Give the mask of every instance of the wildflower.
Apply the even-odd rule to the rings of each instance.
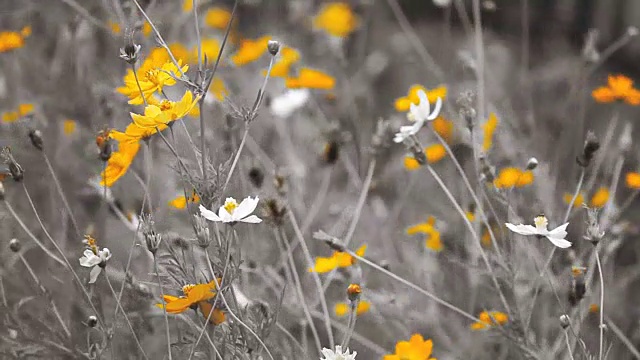
[[[441,137],[442,137],[445,142],[449,143],[453,140],[454,125],[452,121],[448,120],[441,116],[438,116],[432,123],[433,130]]]
[[[100,185],[110,187],[125,174],[133,161],[140,147],[138,139],[127,134],[117,131],[110,131],[108,137],[118,142],[118,150],[112,153],[107,162],[105,170],[101,172],[101,177]]]
[[[425,155],[428,163],[431,164],[436,163],[443,159],[446,155],[446,151],[445,147],[441,144],[432,144],[434,145],[427,146],[424,150]],[[410,171],[418,169],[420,167],[420,163],[412,156],[405,156],[404,161],[405,168]]]
[[[139,53],[141,49],[141,45],[130,43],[123,48],[120,48],[120,53],[119,57],[129,64],[135,64],[139,56]]]
[[[281,118],[287,118],[306,104],[310,97],[310,91],[307,89],[293,89],[287,91],[283,94],[273,98],[269,106],[272,114]]]
[[[348,303],[340,302],[335,305],[335,309],[334,309],[336,316],[341,317],[345,316],[349,312],[350,306]],[[367,312],[368,312],[371,306],[370,302],[361,299],[358,303],[356,310],[356,313],[358,316]]]
[[[421,334],[413,334],[409,341],[400,341],[396,343],[395,352],[396,353],[383,356],[383,360],[403,360],[407,359],[412,360],[435,360],[435,358],[431,358],[433,347],[433,343],[431,339],[425,340]]]
[[[526,170],[534,170],[538,165],[539,164],[537,159],[535,157],[531,157],[528,161],[526,166]]]
[[[41,151],[43,150],[43,142],[42,133],[40,130],[36,129],[30,129],[28,133],[31,142],[34,147]]]
[[[155,229],[153,217],[150,215],[143,215],[140,217],[141,227],[141,231],[144,237],[147,248],[155,257],[155,255],[162,241],[162,234],[158,234]]]
[[[626,174],[625,178],[627,187],[631,188],[632,189],[640,189],[640,173],[636,172],[630,172]]]
[[[474,323],[470,326],[472,330],[482,330],[487,329],[493,326],[501,326],[507,323],[509,317],[505,313],[498,311],[492,311],[488,312],[484,311],[479,314],[479,321]]]
[[[362,288],[359,284],[351,283],[347,288],[347,293],[348,297],[351,302],[358,300],[362,292]]]
[[[272,37],[267,35],[259,38],[255,40],[249,39],[243,39],[238,50],[235,54],[231,56],[231,61],[237,66],[242,66],[257,60],[268,50],[267,47],[269,41]]]
[[[225,30],[231,20],[231,14],[228,10],[218,7],[211,7],[206,13],[204,17],[204,21],[207,26],[217,29]]]
[[[407,235],[414,235],[420,233],[425,235],[425,246],[432,251],[439,252],[443,250],[440,232],[435,228],[435,218],[430,215],[426,222],[414,225],[406,229]]]
[[[10,147],[4,146],[0,151],[0,156],[5,164],[7,164],[9,168],[9,172],[14,181],[19,182],[23,180],[24,176],[24,171],[20,164],[16,161],[12,154]]]
[[[132,69],[128,69],[127,73],[124,78],[124,86],[115,90],[126,96],[130,99],[128,104],[139,105],[144,103],[144,99],[148,101],[154,93],[162,91],[165,86],[172,86],[176,84],[174,77],[188,70],[188,65],[183,66],[181,60],[177,60],[180,69],[171,61],[168,61],[159,67],[152,63],[156,61],[151,58],[149,63],[146,61],[137,72],[138,80],[137,82]]]
[[[501,169],[496,178],[493,182],[495,187],[499,189],[503,188],[522,187],[529,185],[534,182],[534,176],[532,171],[523,171],[520,169],[512,167]]]
[[[338,268],[345,268],[351,266],[356,262],[355,258],[346,252],[334,251],[330,257],[317,257],[315,262],[314,267],[309,269],[309,272],[326,273]],[[359,256],[363,257],[366,251],[367,245],[363,245],[354,252]]]
[[[205,250],[209,246],[211,239],[208,224],[205,218],[199,215],[194,215],[194,228],[198,245]]]
[[[229,92],[223,80],[218,77],[214,77],[210,85],[209,92],[213,95],[216,100],[220,102],[224,101],[225,97],[228,96]],[[198,107],[194,107],[195,110]]]
[[[228,197],[225,201],[224,205],[220,207],[217,216],[214,212],[207,209],[201,204],[199,208],[202,216],[211,221],[227,223],[233,224],[237,222],[254,223],[259,223],[263,220],[255,215],[249,215],[256,209],[259,199],[258,197],[253,198],[249,197],[245,198],[239,205],[234,198]]]
[[[4,113],[3,113],[2,117],[2,121],[7,123],[11,123],[16,121],[24,117],[33,113],[34,109],[34,105],[30,103],[23,103],[19,104],[16,110]]]
[[[194,203],[198,203],[200,200],[199,196],[194,191],[191,197],[187,198],[184,195],[178,196],[170,201],[169,201],[168,205],[177,209],[185,209],[187,205],[188,202]]]
[[[447,94],[447,88],[444,86],[440,86],[431,90],[428,89],[421,85],[412,85],[409,89],[407,96],[403,97],[397,98],[394,105],[396,110],[399,112],[405,112],[409,111],[411,104],[419,103],[420,99],[417,93],[421,90],[425,92],[430,103],[436,102],[438,98],[445,99]]]
[[[293,89],[306,88],[313,89],[330,90],[334,88],[335,84],[335,78],[322,71],[309,68],[301,68],[296,78],[292,77],[286,78],[285,83],[286,87]]]
[[[271,71],[270,76],[275,77],[279,77],[286,78],[289,74],[290,69],[293,64],[299,61],[300,57],[300,53],[296,50],[292,48],[284,46],[286,47],[281,48],[279,52],[280,56],[278,57],[278,61],[273,65]],[[263,76],[267,75],[266,74],[266,70],[263,71]]]
[[[322,153],[322,160],[327,164],[335,164],[339,157],[340,151],[340,143],[336,140],[330,140],[325,143]]]
[[[94,315],[92,315],[88,317],[87,322],[87,326],[91,327],[92,328],[96,326],[98,322],[98,320],[96,316]]]
[[[594,303],[593,303],[589,305],[589,313],[591,313],[595,314],[599,313],[600,309],[599,305]]]
[[[573,266],[571,270],[572,270],[572,274],[571,285],[568,294],[568,300],[571,306],[576,306],[584,297],[586,293],[586,289],[585,276],[586,268]]]
[[[6,31],[0,32],[0,53],[11,51],[23,47],[25,43],[25,39],[31,34],[31,27],[26,25],[20,32],[12,31]]]
[[[120,24],[116,22],[110,21],[109,20],[108,25],[111,30],[113,34],[120,34],[122,30]]]
[[[95,241],[92,237],[87,235],[85,241],[88,248],[84,251],[83,255],[79,260],[80,265],[84,267],[91,268],[90,277],[89,284],[95,283],[99,274],[106,265],[107,261],[111,258],[111,254],[108,248],[99,249]]]
[[[72,135],[76,130],[77,125],[76,121],[69,119],[67,119],[63,121],[63,133],[68,136]]]
[[[354,360],[358,352],[355,351],[351,354],[348,348],[343,352],[341,345],[336,345],[335,351],[330,349],[324,348],[322,349],[322,353],[323,357],[319,360]]]
[[[222,280],[218,278],[218,286],[213,279],[210,283],[200,284],[189,284],[182,287],[183,296],[164,295],[164,304],[160,303],[155,306],[166,309],[167,313],[174,314],[179,314],[184,312],[191,308],[197,306],[206,318],[212,310],[212,305],[207,301],[216,297],[216,290]],[[215,308],[211,314],[210,320],[215,326],[225,321],[225,316],[222,310]]]
[[[577,163],[582,167],[587,167],[590,163],[598,149],[599,149],[600,145],[599,141],[593,132],[589,131],[587,134],[584,146],[583,151],[576,159]]]
[[[150,104],[145,108],[144,115],[130,113],[134,124],[142,128],[154,128],[160,125],[169,125],[174,121],[186,116],[194,107],[198,103],[199,97],[194,98],[191,91],[186,91],[181,100],[175,102],[168,100],[163,100],[156,104]]]
[[[442,106],[442,99],[438,98],[433,112],[431,113],[430,102],[426,93],[422,90],[418,90],[419,104],[411,103],[410,106],[410,113],[407,117],[412,121],[414,121],[414,125],[408,126],[402,126],[394,138],[394,142],[398,143],[402,142],[407,138],[416,134],[422,127],[426,121],[434,120],[438,115]]]
[[[148,37],[151,33],[153,30],[151,24],[147,21],[145,20],[142,26],[142,33],[144,37]]]
[[[591,242],[594,246],[598,244],[605,234],[604,230],[601,230],[600,222],[598,219],[598,209],[592,207],[587,209],[587,218],[586,223],[587,227],[584,236],[583,234],[583,239]]]
[[[332,2],[322,6],[319,12],[315,17],[313,21],[314,27],[324,31],[332,36],[343,38],[352,33],[357,27],[359,23],[359,19],[353,12],[347,3],[341,2]]]
[[[491,112],[488,119],[481,127],[483,131],[483,151],[488,152],[493,144],[493,137],[498,124],[498,119],[494,112]]]
[[[186,13],[193,11],[193,5],[194,1],[197,2],[200,0],[183,0],[182,10]]]
[[[201,40],[201,48],[202,56],[201,61],[204,62],[206,57],[209,62],[216,59],[218,55],[221,48],[218,40],[214,38],[210,38]],[[197,44],[192,50],[192,54],[190,58],[193,63],[198,63],[198,56],[199,50]]]
[[[595,101],[601,103],[609,103],[620,100],[625,102],[630,105],[640,105],[640,91],[634,88],[633,87],[633,81],[629,78],[623,75],[608,75],[608,82],[607,86],[599,87],[592,92],[592,95]]]
[[[589,202],[590,207],[595,208],[601,208],[608,202],[609,198],[609,189],[605,187],[600,187],[595,193],[592,197],[590,203]]]
[[[581,207],[584,202],[584,197],[583,193],[579,193],[576,197],[576,198],[573,204],[573,207],[576,208]],[[563,196],[563,201],[567,204],[569,204],[573,198],[574,195],[573,195],[569,193],[565,193]]]
[[[566,229],[569,223],[566,223],[552,230],[548,230],[548,221],[546,217],[541,215],[534,218],[535,227],[531,225],[522,225],[524,224],[515,225],[510,223],[506,223],[507,228],[516,233],[523,235],[531,235],[544,236],[556,246],[562,248],[567,248],[571,246],[571,243],[565,239],[567,234]]]

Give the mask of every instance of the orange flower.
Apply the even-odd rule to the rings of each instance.
[[[213,305],[208,302],[216,296],[216,284],[213,280],[205,284],[187,285],[183,286],[183,296],[178,297],[170,295],[164,295],[164,304],[160,303],[155,306],[166,309],[167,313],[174,314],[180,314],[191,308],[192,306],[197,305],[205,317],[207,317],[211,311]],[[225,319],[224,313],[219,309],[214,309],[211,315],[210,321],[216,325],[224,321]],[[217,279],[219,285],[222,279]]]
[[[334,88],[335,84],[335,78],[319,70],[307,68],[301,68],[297,78],[288,78],[284,81],[286,86],[291,89],[306,88],[315,89],[330,90]]]
[[[317,257],[314,267],[309,269],[309,272],[325,273],[333,270],[337,268],[343,268],[348,267],[355,264],[355,258],[346,252],[342,252],[334,251],[331,257]],[[362,245],[355,253],[360,256],[364,256],[367,246],[368,245]]]
[[[77,125],[76,121],[70,119],[66,119],[63,123],[63,133],[68,136],[73,134],[76,130]]]
[[[242,66],[254,61],[258,60],[267,50],[267,45],[271,37],[267,35],[259,38],[255,40],[249,39],[243,39],[238,50],[235,54],[231,56],[231,61],[237,66]]]
[[[630,172],[626,174],[626,186],[632,189],[640,189],[640,173],[634,172]]]
[[[231,19],[231,14],[228,10],[218,7],[214,7],[209,9],[205,15],[204,22],[209,26],[213,28],[224,30],[226,29]]]
[[[589,312],[595,314],[599,313],[600,309],[599,305],[594,303],[593,303],[589,305]]]
[[[436,163],[443,159],[446,155],[446,151],[445,147],[441,144],[432,144],[424,149],[428,164]],[[418,169],[420,165],[416,159],[412,156],[405,156],[404,161],[405,168],[410,171]]]
[[[120,24],[117,23],[109,20],[108,25],[114,35],[115,33],[116,35],[121,33],[121,28]]]
[[[110,187],[125,174],[133,161],[140,147],[138,138],[132,137],[125,133],[117,131],[110,131],[108,136],[112,139],[118,141],[118,150],[112,153],[111,156],[107,162],[105,170],[101,172],[101,178],[100,185]]]
[[[441,116],[438,116],[432,123],[433,130],[445,140],[449,145],[453,139],[454,125],[452,121],[448,120]]]
[[[220,44],[218,40],[214,38],[207,39],[203,39],[201,42],[202,52],[202,61],[204,64],[205,55],[206,57],[208,64],[215,63],[218,56],[220,49]],[[198,63],[198,54],[199,50],[197,45],[192,49],[192,53],[189,58],[191,63]]]
[[[191,197],[188,200],[183,194],[182,196],[178,196],[170,201],[169,201],[168,205],[177,209],[185,209],[187,205],[188,202],[194,203],[198,203],[200,200],[199,196],[194,191]]]
[[[0,53],[6,52],[20,48],[24,46],[25,42],[25,38],[31,34],[31,26],[26,26],[19,32],[12,31],[8,31],[0,32]]]
[[[469,327],[473,330],[484,330],[496,325],[501,326],[508,322],[508,315],[502,312],[498,311],[492,311],[490,312],[484,311],[479,314],[479,321],[474,323]]]
[[[502,188],[523,187],[531,184],[534,180],[534,176],[532,171],[522,171],[521,169],[510,167],[501,170],[498,175],[494,181],[494,186],[499,189]]]
[[[435,219],[433,216],[429,216],[426,222],[414,225],[406,229],[406,233],[409,235],[421,234],[425,234],[425,246],[432,251],[439,252],[443,250],[440,232],[435,228]]]
[[[600,103],[609,103],[620,100],[632,105],[640,105],[640,91],[634,88],[633,87],[633,81],[629,78],[623,75],[608,75],[608,82],[607,86],[599,87],[592,92],[592,95],[595,100]]]
[[[405,112],[409,111],[411,104],[419,104],[420,100],[417,92],[421,90],[425,92],[430,103],[435,103],[439,97],[444,101],[446,97],[447,93],[447,88],[444,86],[440,86],[431,90],[426,89],[423,85],[412,85],[409,89],[407,96],[401,97],[396,99],[394,104],[395,108],[398,112]]]
[[[483,130],[483,151],[489,151],[493,144],[493,136],[497,127],[498,123],[498,119],[496,115],[492,112],[489,116],[488,120],[481,126]]]
[[[600,187],[594,194],[591,199],[590,202],[590,207],[595,208],[601,208],[608,202],[609,198],[609,189],[605,187]]]
[[[395,348],[395,354],[391,354],[383,356],[383,360],[436,360],[435,358],[431,358],[433,347],[433,343],[431,339],[426,340],[419,334],[413,334],[409,341],[398,341]]]
[[[575,200],[573,204],[573,208],[578,208],[582,206],[584,202],[584,197],[583,193],[579,193]],[[563,200],[565,204],[569,204],[573,198],[573,194],[567,193],[566,192],[563,196]]]
[[[151,24],[147,21],[146,20],[143,24],[142,29],[142,33],[144,37],[148,37],[151,33],[152,32],[152,28]]]
[[[334,2],[332,3],[324,4],[316,16],[313,21],[314,25],[317,29],[320,29],[333,36],[340,37],[346,37],[355,30],[359,23],[359,20],[347,3],[341,2]]]
[[[291,65],[300,60],[300,53],[296,50],[292,48],[288,47],[282,47],[279,53],[279,57],[278,61],[274,64],[271,71],[270,76],[275,77],[280,77],[284,78],[289,76],[289,72]],[[263,76],[267,75],[266,74],[266,70],[263,71]]]
[[[340,302],[335,305],[335,313],[337,317],[342,317],[348,314],[350,309],[350,305],[344,302]],[[356,313],[358,316],[365,313],[369,310],[371,305],[368,301],[364,300],[359,300],[356,310]]]

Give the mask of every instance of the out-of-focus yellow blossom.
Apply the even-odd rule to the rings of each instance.
[[[209,64],[214,63],[218,56],[220,49],[220,44],[218,40],[214,38],[209,38],[207,39],[203,39],[201,43],[202,45],[202,61],[204,64],[205,55]],[[192,53],[190,58],[192,63],[198,63],[198,47],[197,45],[192,49]]]
[[[359,23],[359,19],[353,12],[349,5],[344,2],[331,2],[323,5],[313,21],[314,27],[324,31],[330,35],[338,37],[345,37],[352,33],[357,27]]]
[[[20,118],[17,112],[18,111],[9,111],[11,112],[6,112],[2,114],[2,121],[6,123],[12,123],[16,121]]]
[[[237,66],[242,66],[255,61],[259,59],[263,54],[267,52],[268,41],[271,40],[271,36],[267,35],[254,40],[252,39],[243,39],[237,52],[231,56],[231,61]]]
[[[217,77],[214,77],[210,85],[209,92],[214,95],[214,97],[216,100],[221,102],[224,101],[225,97],[228,96],[229,92],[223,80]]]
[[[533,172],[528,170],[524,171],[520,169],[512,167],[501,169],[494,181],[494,187],[499,188],[523,187],[529,185],[534,182],[534,177]]]
[[[471,211],[467,211],[465,214],[466,217],[470,222],[474,222],[476,218],[476,217],[475,213]]]
[[[584,202],[584,195],[581,191],[577,196],[573,204],[573,208],[578,208],[582,206]],[[573,194],[567,193],[566,192],[563,196],[563,200],[565,204],[569,204],[573,198]]]
[[[317,257],[314,267],[309,269],[309,272],[325,273],[333,270],[337,268],[341,268],[348,267],[355,264],[356,259],[349,254],[345,252],[334,251],[331,257]],[[363,245],[354,252],[359,256],[364,256],[366,249],[367,245]]]
[[[600,309],[600,306],[597,304],[593,303],[589,305],[589,313],[595,314],[599,313]]]
[[[291,89],[306,88],[313,89],[330,90],[335,87],[335,78],[322,71],[308,68],[301,68],[297,78],[292,77],[286,78],[285,83],[286,86]]]
[[[100,185],[110,187],[125,174],[133,161],[140,147],[139,138],[133,137],[127,134],[117,131],[110,131],[108,137],[118,142],[118,147],[117,151],[113,152],[107,162],[105,170],[100,173],[101,178]]]
[[[35,108],[33,104],[29,103],[23,103],[19,104],[16,110],[3,113],[2,117],[2,121],[7,123],[11,123],[16,121],[28,115],[32,114]]]
[[[443,159],[446,155],[446,151],[445,147],[441,144],[433,144],[428,146],[424,149],[428,164],[436,163]],[[420,168],[420,165],[416,159],[412,156],[405,156],[404,161],[405,168],[410,171],[412,171]]]
[[[25,39],[31,34],[31,26],[24,26],[20,32],[12,31],[6,31],[0,32],[0,53],[6,52],[17,49],[23,47],[25,43]]]
[[[108,25],[111,30],[113,34],[120,34],[122,30],[120,24],[109,20]]]
[[[337,317],[342,317],[348,314],[350,310],[350,305],[344,302],[340,302],[335,305],[335,313]],[[356,310],[356,313],[358,316],[365,313],[369,310],[371,305],[368,301],[364,300],[359,300]]]
[[[193,11],[193,4],[194,0],[183,0],[182,8],[183,12],[187,13]],[[198,2],[199,4],[200,0],[195,0],[197,4]]]
[[[147,37],[151,34],[152,30],[152,28],[151,24],[147,21],[143,22],[142,31],[143,36]]]
[[[609,194],[609,189],[605,187],[600,187],[594,194],[591,199],[589,205],[589,206],[593,208],[601,208],[608,202],[610,193]]]
[[[406,229],[406,233],[409,235],[421,234],[425,234],[425,246],[432,251],[439,252],[443,250],[443,247],[441,239],[440,233],[435,227],[435,218],[430,215],[426,222],[414,225]]]
[[[76,131],[77,125],[76,121],[75,121],[71,119],[67,119],[63,121],[63,133],[68,136],[73,134]]]
[[[481,238],[481,243],[483,247],[488,248],[491,246],[491,235],[488,229],[489,228],[484,227]]]
[[[409,111],[411,103],[416,104],[420,102],[417,92],[421,90],[425,92],[430,103],[435,103],[439,97],[444,101],[446,97],[447,93],[447,88],[444,86],[440,86],[431,90],[429,90],[423,86],[415,84],[417,85],[412,85],[409,89],[407,96],[402,97],[395,99],[395,109],[400,112],[405,112]]]
[[[162,131],[168,128],[168,126],[163,124],[159,125],[157,127],[143,127],[145,128],[139,126],[134,123],[130,123],[125,129],[125,133],[129,136],[135,138],[139,140],[143,140],[148,138],[157,133],[157,130]]]
[[[437,360],[431,357],[433,349],[433,343],[431,339],[425,340],[421,334],[413,334],[409,341],[400,341],[396,343],[395,353],[393,354],[384,355],[383,360]]]
[[[271,71],[270,76],[275,77],[281,77],[285,78],[289,76],[290,66],[300,60],[300,53],[296,50],[292,48],[288,47],[284,47],[280,49],[278,61],[274,64]],[[263,76],[267,75],[266,74],[266,70],[263,70]]]
[[[178,77],[180,76],[180,71],[176,65],[172,62],[168,61],[159,68],[152,68],[146,71],[142,75],[138,70],[138,82],[136,82],[135,75],[130,68],[124,78],[125,87],[120,87],[115,90],[126,96],[130,99],[128,104],[139,105],[144,103],[143,96],[147,101],[157,92],[161,92],[165,86],[172,86],[176,84],[176,81],[171,74]],[[182,66],[181,60],[177,60],[183,72],[188,71],[188,65]],[[142,89],[142,95],[140,91]]]
[[[479,321],[475,322],[469,327],[473,330],[484,330],[496,325],[501,326],[508,322],[508,315],[502,312],[498,311],[492,311],[490,312],[484,311],[479,314]]]
[[[174,314],[180,314],[197,305],[204,316],[207,317],[213,306],[209,301],[215,297],[217,286],[213,280],[206,284],[185,285],[182,290],[184,295],[179,297],[168,295],[164,295],[164,304],[155,304],[160,308],[165,308],[167,313]],[[218,309],[214,309],[211,315],[210,322],[217,325],[225,321],[225,316],[222,310]],[[220,284],[220,278],[217,283]]]
[[[434,131],[440,136],[449,144],[452,142],[453,138],[454,129],[454,125],[452,121],[446,119],[442,116],[439,116],[431,123]]]
[[[28,103],[19,104],[19,105],[17,109],[18,115],[21,117],[23,117],[27,115],[32,113],[34,109],[34,105],[29,103]]]
[[[627,173],[625,178],[627,187],[631,188],[632,189],[640,189],[640,173],[634,172],[630,172],[628,173]]]
[[[592,95],[595,100],[600,103],[610,103],[616,101],[623,101],[631,105],[640,105],[640,91],[633,87],[633,81],[629,78],[623,75],[608,75],[608,82],[607,86],[599,87],[592,92]]]
[[[168,205],[177,209],[185,209],[187,205],[188,202],[194,203],[198,203],[200,200],[199,196],[193,191],[192,196],[187,199],[184,195],[180,196],[178,196],[170,201],[169,201]]]
[[[498,119],[496,115],[493,112],[489,114],[488,120],[481,126],[483,131],[483,151],[486,152],[490,150],[493,144],[493,137],[498,124]]]
[[[174,121],[179,119],[187,115],[191,111],[198,101],[198,97],[194,98],[191,91],[186,91],[183,97],[177,102],[167,100],[163,100],[156,104],[149,104],[144,111],[144,115],[130,113],[134,124],[142,128],[154,128],[161,125],[168,125]]]
[[[213,7],[207,11],[204,18],[205,23],[210,27],[218,29],[225,30],[231,20],[231,12],[225,9],[218,7]]]

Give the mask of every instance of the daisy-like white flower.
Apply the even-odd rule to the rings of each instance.
[[[562,248],[567,248],[572,246],[571,242],[565,240],[567,233],[566,229],[569,223],[566,223],[552,230],[548,230],[548,221],[546,217],[542,215],[535,217],[534,221],[535,227],[531,225],[522,225],[524,224],[515,225],[510,223],[506,223],[507,228],[516,233],[523,235],[531,235],[544,236],[556,246]]]
[[[88,237],[85,241],[88,247],[84,252],[82,257],[79,260],[80,265],[84,267],[91,268],[90,277],[89,284],[95,283],[99,274],[106,265],[107,261],[111,258],[111,254],[108,248],[99,249],[96,244],[95,239]]]
[[[341,345],[336,345],[335,351],[330,349],[324,348],[322,351],[323,358],[319,360],[355,360],[356,354],[358,353],[354,351],[351,355],[347,348],[343,353]]]
[[[245,198],[239,205],[233,197],[228,197],[223,205],[219,209],[218,214],[212,211],[207,209],[201,204],[199,208],[202,216],[211,221],[217,222],[230,223],[242,222],[251,223],[259,223],[263,220],[255,215],[250,214],[256,209],[259,199],[258,197],[253,198],[249,197]]]
[[[292,89],[279,96],[274,98],[271,103],[270,109],[273,114],[281,118],[287,118],[297,110],[304,106],[310,97],[310,89]]]
[[[442,107],[442,99],[438,97],[433,112],[431,112],[431,106],[426,93],[422,90],[419,90],[417,94],[420,100],[418,105],[412,103],[410,106],[410,112],[407,117],[412,121],[414,121],[414,125],[405,126],[401,126],[398,133],[397,132],[394,138],[394,142],[400,143],[409,137],[416,134],[423,127],[425,122],[435,120],[438,116]]]

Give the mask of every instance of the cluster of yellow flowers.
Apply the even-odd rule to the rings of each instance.
[[[426,222],[414,225],[406,229],[406,233],[409,235],[414,235],[419,233],[425,235],[425,246],[432,251],[439,252],[443,250],[443,247],[441,239],[440,233],[435,227],[435,218],[430,215]]]
[[[334,251],[330,257],[318,257],[316,258],[314,267],[309,269],[309,272],[325,273],[333,270],[339,268],[343,268],[351,266],[356,262],[355,258],[349,254],[345,252]],[[367,246],[363,245],[354,252],[359,256],[364,256]]]
[[[608,202],[610,194],[609,189],[605,187],[599,187],[595,192],[588,203],[589,207],[594,208],[602,208]],[[580,192],[577,196],[573,204],[574,209],[582,206],[585,198],[584,193]],[[563,200],[566,204],[570,203],[574,195],[566,192],[563,196]]]
[[[30,103],[25,103],[17,105],[19,106],[14,110],[6,112],[2,114],[2,121],[6,123],[11,123],[16,121],[24,117],[33,113],[34,109],[34,105]]]
[[[488,329],[494,326],[502,326],[508,322],[508,315],[502,312],[498,311],[482,311],[477,318],[480,320],[474,323],[469,327],[473,330],[483,330]]]
[[[31,35],[31,26],[24,26],[19,32],[15,31],[4,31],[0,32],[0,53],[8,52],[16,49],[21,48],[25,45],[25,39]]]

